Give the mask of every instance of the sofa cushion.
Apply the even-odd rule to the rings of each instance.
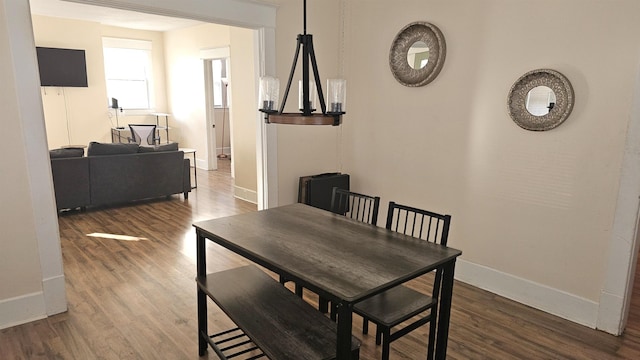
[[[178,143],[173,143],[163,144],[151,146],[140,146],[138,150],[138,152],[152,152],[173,151],[177,151],[178,149]]]
[[[60,148],[58,149],[54,149],[49,151],[51,159],[56,158],[64,158],[79,157],[83,157],[84,155],[84,149],[82,148]]]
[[[117,143],[108,143],[90,142],[87,152],[87,156],[115,155],[122,154],[129,154],[138,153],[139,144]]]

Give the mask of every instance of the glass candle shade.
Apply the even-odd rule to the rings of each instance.
[[[309,85],[309,110],[314,111],[316,110],[316,85],[314,81],[310,81],[308,85]],[[304,110],[303,89],[303,82],[301,79],[299,82],[299,108],[302,112]]]
[[[269,76],[260,78],[259,93],[259,109],[266,111],[277,111],[279,96],[279,80],[273,77],[267,77]]]
[[[342,113],[346,112],[346,80],[342,79],[327,79],[327,84],[328,113]]]

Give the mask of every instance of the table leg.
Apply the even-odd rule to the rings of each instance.
[[[337,324],[337,334],[336,357],[337,360],[350,360],[352,355],[351,353],[352,323],[352,304],[339,303],[337,306],[338,319]]]
[[[440,297],[440,304],[439,309],[437,333],[435,357],[437,359],[446,359],[446,352],[447,348],[450,314],[454,281],[455,258],[443,266],[442,285]]]
[[[207,303],[207,297],[204,291],[203,291],[198,287],[197,293],[198,333],[199,356],[203,356],[207,350],[208,342],[207,340],[208,336]],[[206,264],[205,241],[205,237],[197,233],[197,276],[202,277],[206,276]]]

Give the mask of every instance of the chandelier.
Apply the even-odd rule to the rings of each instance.
[[[303,1],[303,34],[298,34],[296,51],[282,102],[278,110],[279,91],[280,85],[278,79],[267,76],[260,79],[259,111],[265,113],[265,123],[308,125],[340,125],[342,121],[342,115],[345,114],[346,80],[340,79],[327,79],[327,92],[328,108],[325,100],[320,81],[313,45],[312,35],[306,33],[306,0]],[[302,78],[299,82],[299,113],[284,113],[284,109],[291,86],[301,49],[302,49]],[[316,99],[316,92],[320,105],[321,113],[316,113],[317,108]],[[310,78],[310,67],[313,71],[313,79]]]

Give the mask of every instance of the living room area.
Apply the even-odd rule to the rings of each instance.
[[[49,149],[64,153],[61,148],[80,148],[87,157],[92,143],[104,146],[109,143],[134,141],[129,124],[156,125],[155,144],[166,151],[176,143],[180,151],[187,148],[191,168],[190,180],[195,190],[197,171],[216,170],[219,155],[231,160],[235,196],[250,202],[257,203],[255,115],[243,110],[255,106],[253,96],[238,96],[229,107],[233,94],[252,93],[246,89],[253,86],[254,74],[241,71],[244,67],[253,67],[254,50],[252,30],[183,19],[175,19],[158,16],[156,20],[142,25],[122,16],[119,23],[130,27],[109,25],[97,16],[95,20],[86,20],[100,8],[67,3],[65,6],[80,6],[80,13],[86,12],[83,19],[71,18],[71,12],[66,12],[66,17],[31,14],[36,46],[40,49],[83,53],[86,61],[86,84],[67,86],[43,85],[41,92]],[[138,56],[132,53],[140,53],[144,60],[137,60]],[[113,71],[118,65],[123,70]],[[233,44],[233,54],[229,51]],[[223,105],[219,99],[227,101]]]

